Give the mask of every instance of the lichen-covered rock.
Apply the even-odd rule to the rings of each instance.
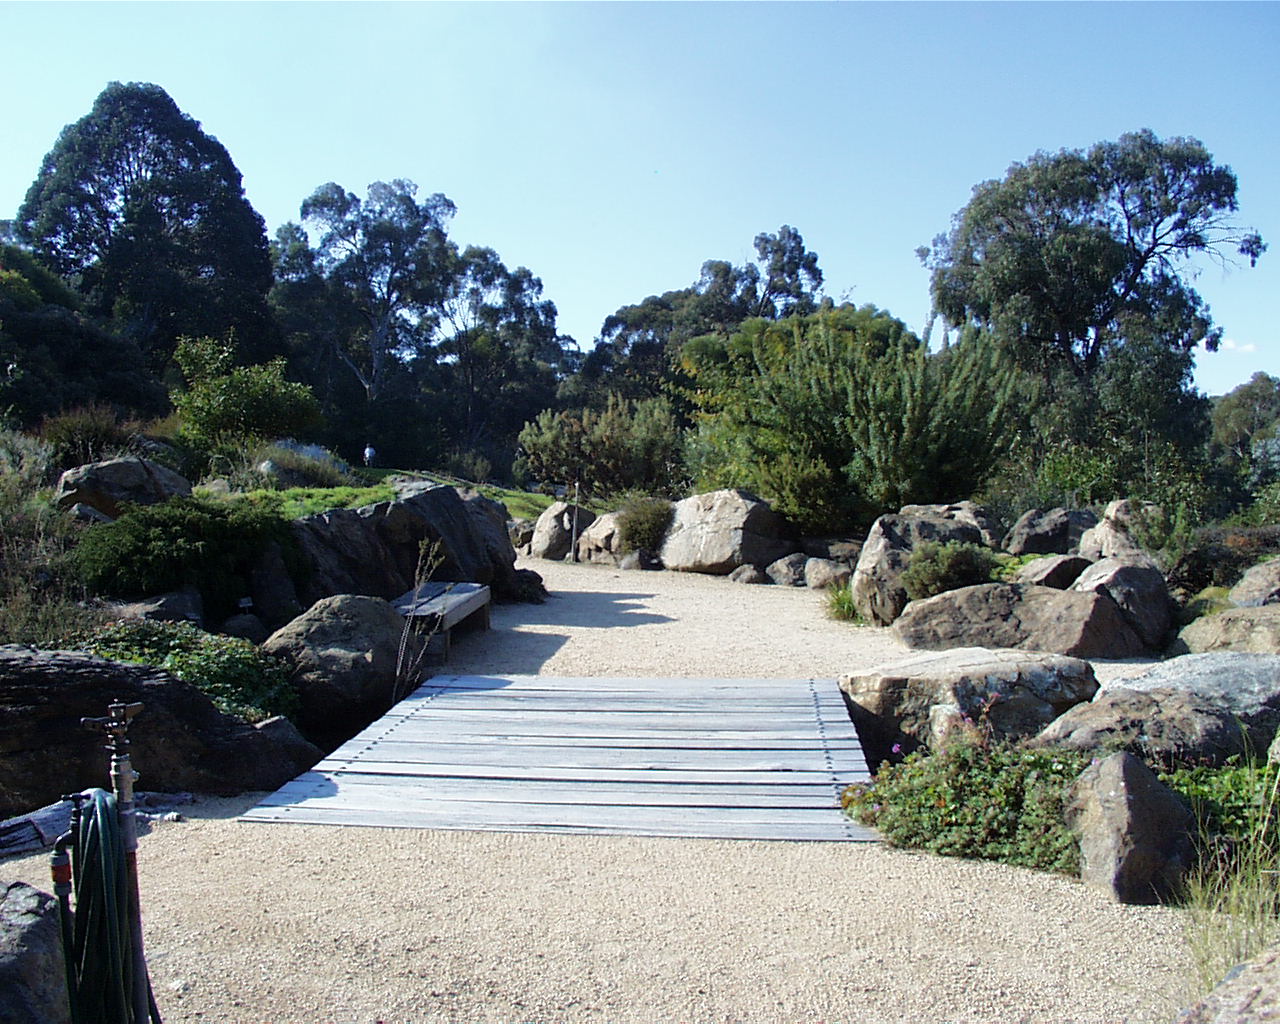
[[[1074,784],[1064,807],[1067,825],[1080,839],[1082,881],[1125,904],[1147,904],[1161,902],[1177,892],[1194,859],[1192,832],[1195,817],[1172,791],[1165,787],[1141,759],[1128,752],[1117,752],[1089,766]]]
[[[1203,616],[1186,625],[1178,635],[1178,646],[1187,653],[1238,652],[1280,654],[1280,605],[1264,605],[1255,607],[1243,607],[1228,609],[1216,614]]]
[[[70,1024],[71,1020],[60,926],[56,898],[21,882],[10,882],[0,897],[0,1024]]]
[[[165,466],[143,458],[130,457],[107,460],[84,465],[65,471],[59,479],[54,499],[60,508],[69,508],[80,502],[113,519],[120,515],[125,504],[149,505],[161,503],[174,496],[189,496],[192,492],[190,482]]]
[[[1051,554],[1066,555],[1077,549],[1083,534],[1097,524],[1098,518],[1092,511],[1058,507],[1049,510],[1031,509],[1024,513],[1006,534],[1002,543],[1003,549],[1012,555],[1039,554]]]
[[[789,539],[786,521],[758,498],[742,490],[722,490],[693,496],[674,503],[672,520],[660,553],[661,561],[667,569],[725,576],[739,566],[747,564],[767,566],[797,549],[797,544]]]
[[[982,584],[946,592],[924,600],[910,602],[893,626],[898,638],[910,649],[945,650],[958,647],[1008,648],[1064,654],[1082,658],[1127,658],[1147,653],[1144,645],[1111,597],[1093,592],[1061,591],[1046,587],[1017,584]]]
[[[964,648],[942,652],[920,654],[840,678],[839,685],[851,702],[854,718],[870,763],[877,763],[887,757],[894,743],[909,749],[921,745],[937,750],[948,734],[967,719],[988,729],[997,739],[1014,740],[1033,736],[1071,707],[1089,700],[1099,688],[1092,667],[1084,660],[1060,655],[979,648]]]

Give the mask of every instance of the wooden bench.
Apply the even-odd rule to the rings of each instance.
[[[454,626],[473,617],[482,630],[490,628],[490,590],[488,586],[471,582],[428,582],[406,593],[391,603],[405,617],[429,619],[428,628],[443,638],[445,659],[448,657],[450,632]]]

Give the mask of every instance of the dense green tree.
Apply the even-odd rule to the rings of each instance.
[[[1005,450],[1010,430],[1007,412],[1018,374],[979,331],[971,330],[957,343],[933,355],[899,320],[871,306],[844,306],[782,321],[750,320],[731,339],[709,336],[690,341],[682,356],[692,384],[689,395],[696,408],[697,433],[690,446],[690,467],[699,486],[745,486],[767,498],[807,530],[830,530],[869,523],[875,516],[908,503],[957,500],[980,487]]]
[[[1213,441],[1239,459],[1247,458],[1253,443],[1275,436],[1280,420],[1280,378],[1258,371],[1251,379],[1215,401],[1212,413]]]
[[[1236,227],[1231,217],[1237,210],[1237,179],[1228,166],[1218,166],[1201,142],[1187,138],[1160,139],[1147,129],[1083,150],[1037,153],[1026,162],[1012,165],[1003,179],[977,185],[970,201],[954,218],[952,229],[921,254],[932,271],[931,286],[935,307],[951,326],[974,322],[990,330],[1025,367],[1047,375],[1063,366],[1080,380],[1091,381],[1105,360],[1137,333],[1151,343],[1186,352],[1201,343],[1213,351],[1222,333],[1212,325],[1207,306],[1188,282],[1186,268],[1195,256],[1227,261],[1232,251],[1254,263],[1266,247],[1257,233]]]
[[[84,293],[90,314],[105,318],[148,353],[158,368],[165,364],[182,334],[234,335],[243,353],[250,359],[265,358],[277,347],[264,300],[272,279],[263,220],[245,199],[240,175],[224,147],[177,107],[161,87],[149,84],[112,82],[97,98],[89,114],[64,129],[44,161],[16,217],[16,233],[40,258]]]

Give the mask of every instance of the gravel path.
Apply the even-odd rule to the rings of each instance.
[[[202,801],[179,823],[161,823],[141,842],[140,867],[149,961],[165,1021],[288,1022],[733,1022],[1109,1022],[1168,1021],[1182,996],[1187,969],[1176,910],[1116,906],[1071,880],[990,864],[932,857],[870,844],[771,843],[245,824],[233,819],[257,797]],[[893,659],[902,653],[890,632],[827,621],[820,596],[805,590],[740,586],[712,578],[538,563],[553,595],[544,606],[497,606],[491,632],[455,636],[450,672],[584,675],[827,676]],[[7,861],[2,875],[48,888],[45,857]],[[1102,677],[1133,672],[1133,665],[1105,665]]]

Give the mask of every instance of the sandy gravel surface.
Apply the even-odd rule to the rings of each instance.
[[[1186,967],[1176,910],[1117,907],[1070,880],[989,864],[930,857],[871,844],[779,843],[423,831],[240,823],[233,819],[255,799],[203,800],[182,823],[161,823],[141,842],[140,867],[149,959],[160,1005],[168,1022],[684,1021],[941,1022],[1128,1022],[1170,1020],[1181,997]],[[817,594],[700,577],[539,564],[554,595],[544,606],[497,606],[491,632],[456,636],[449,672],[582,675],[831,676],[901,655],[889,632],[827,621]],[[48,889],[45,857],[4,862],[1,873]],[[1132,673],[1134,666],[1108,666],[1099,675]]]

